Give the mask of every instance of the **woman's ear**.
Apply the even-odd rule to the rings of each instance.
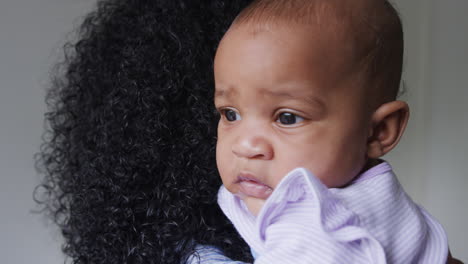
[[[382,105],[372,114],[371,129],[368,140],[367,149],[367,154],[369,158],[378,158],[386,154],[396,146],[400,139],[406,127],[409,117],[409,108],[406,102],[400,101],[392,101]]]

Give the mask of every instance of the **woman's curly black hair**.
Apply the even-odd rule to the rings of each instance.
[[[217,206],[216,195],[221,182],[217,172],[215,160],[216,116],[213,110],[213,88],[212,63],[217,44],[234,17],[250,0],[217,0],[205,1],[183,0],[109,0],[98,2],[96,10],[86,16],[78,32],[78,39],[65,45],[65,57],[53,79],[47,97],[46,130],[42,147],[37,157],[37,167],[44,177],[42,185],[35,192],[37,200],[60,228],[65,239],[63,250],[71,263],[183,263],[194,251],[197,244],[218,246],[227,256],[237,260],[251,261],[249,249]]]

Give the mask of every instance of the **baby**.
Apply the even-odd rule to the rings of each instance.
[[[251,248],[258,263],[445,263],[448,255],[447,239],[444,230],[429,214],[412,202],[400,186],[389,164],[379,158],[393,149],[402,135],[409,117],[409,108],[405,102],[396,100],[402,71],[403,37],[401,22],[394,8],[385,0],[260,0],[254,2],[239,15],[223,38],[217,50],[214,64],[215,84],[215,105],[220,114],[216,155],[218,169],[223,182],[217,199],[221,208]]]

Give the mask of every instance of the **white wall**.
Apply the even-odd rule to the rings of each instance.
[[[60,48],[68,32],[73,28],[78,16],[91,8],[95,1],[86,0],[0,0],[0,166],[1,170],[0,185],[0,263],[36,263],[40,264],[63,263],[63,257],[60,250],[59,235],[54,226],[47,226],[43,216],[30,213],[36,208],[32,198],[32,190],[40,182],[33,166],[33,154],[38,152],[43,125],[43,114],[45,110],[44,98],[50,66],[60,52]]]
[[[387,157],[392,163],[406,189],[416,201],[420,203],[442,222],[448,233],[453,255],[468,263],[468,230],[463,224],[468,223],[468,176],[462,165],[468,164],[468,117],[465,103],[468,99],[468,52],[468,19],[465,14],[468,10],[468,0],[395,0],[403,17],[406,41],[405,77],[409,91],[402,97],[411,104],[412,115],[408,129],[400,145]],[[44,89],[47,85],[49,69],[59,52],[67,33],[79,22],[78,18],[92,7],[96,0],[1,0],[0,5],[0,164],[2,171],[0,183],[0,263],[63,263],[63,257],[60,252],[59,234],[39,216],[29,212],[35,208],[32,198],[32,190],[39,181],[33,167],[33,153],[38,151],[42,129],[44,106]]]
[[[408,90],[402,99],[409,101],[412,112],[410,123],[405,136],[397,149],[387,157],[392,163],[406,189],[414,199],[425,207],[442,223],[448,234],[452,255],[468,263],[468,230],[465,225],[468,221],[468,172],[462,167],[468,163],[468,89],[468,18],[466,14],[468,10],[468,1],[464,0],[395,0],[402,16],[405,30],[406,48],[405,78]]]

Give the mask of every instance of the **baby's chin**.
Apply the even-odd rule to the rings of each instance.
[[[261,183],[250,181],[241,181],[236,184],[236,190],[231,192],[242,200],[252,215],[257,216],[263,206],[268,198],[272,193],[273,189],[268,186]]]
[[[250,196],[245,196],[241,197],[243,201],[252,215],[257,216],[260,211],[265,203],[266,201],[266,199],[262,199]]]

